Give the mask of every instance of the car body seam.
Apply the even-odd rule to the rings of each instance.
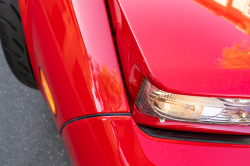
[[[131,114],[129,113],[102,113],[100,114],[93,114],[79,117],[72,119],[63,124],[61,128],[60,129],[60,135],[62,135],[62,132],[65,127],[69,124],[76,121],[84,119],[97,117],[104,116],[131,116]]]

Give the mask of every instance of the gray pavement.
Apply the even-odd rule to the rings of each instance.
[[[0,166],[69,166],[71,165],[66,151],[61,138],[58,133],[50,113],[49,109],[38,90],[34,90],[25,86],[18,81],[11,72],[4,57],[0,42]]]

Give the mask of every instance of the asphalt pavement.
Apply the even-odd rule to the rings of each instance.
[[[69,166],[71,165],[65,148],[61,137],[59,136],[48,107],[42,97],[39,90],[34,90],[20,83],[11,72],[4,57],[0,42],[0,166]]]

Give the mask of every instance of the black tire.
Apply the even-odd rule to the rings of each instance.
[[[24,84],[32,88],[38,89],[37,83],[34,76],[30,62],[23,31],[22,23],[21,20],[19,7],[18,0],[0,0],[0,34],[2,46],[5,56],[9,66],[14,74],[17,78],[20,81]]]

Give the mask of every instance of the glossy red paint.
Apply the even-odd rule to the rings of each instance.
[[[249,27],[250,18],[244,15],[232,7],[232,0],[228,0],[228,6],[225,7],[212,0],[184,0],[177,3],[176,1],[165,1],[159,0],[153,1],[133,0],[135,1],[119,0],[108,0],[109,10],[112,17],[112,26],[116,28],[117,33],[116,40],[121,60],[127,88],[133,99],[135,99],[143,76],[144,74],[150,82],[160,89],[170,92],[184,94],[205,96],[230,97],[249,98],[250,94],[250,79],[248,79],[250,74],[249,57]],[[134,65],[138,65],[142,73],[139,77],[134,77]],[[240,51],[234,54],[234,50],[238,47]]]
[[[134,108],[134,103],[144,76],[157,87],[163,90],[180,93],[219,96],[227,96],[248,97],[250,90],[247,85],[250,81],[244,77],[248,74],[249,69],[225,69],[215,63],[224,64],[217,59],[223,56],[219,52],[224,48],[233,46],[234,42],[239,42],[249,36],[239,32],[227,22],[203,9],[196,3],[192,1],[183,1],[181,6],[173,1],[145,1],[107,0],[116,42],[123,71],[130,108]],[[38,0],[19,0],[25,35],[33,69],[40,88],[39,67],[42,68],[54,99],[57,110],[57,115],[54,119],[58,129],[66,122],[75,118],[87,115],[101,113],[116,113],[129,112],[129,109],[113,41],[106,8],[105,1],[93,0],[52,0],[48,1]],[[182,141],[154,138],[143,133],[136,125],[131,116],[115,117],[97,117],[75,121],[65,126],[62,136],[72,161],[73,165],[190,165],[250,165],[248,154],[250,146],[246,145],[237,145]],[[148,119],[149,125],[163,127],[154,119],[140,115],[139,120],[135,114],[135,119],[145,125]],[[206,129],[202,126],[194,128],[200,132],[214,132],[221,133],[223,129],[216,129],[213,125]],[[190,125],[183,126],[179,123],[170,122],[173,124],[171,129],[192,131]],[[230,134],[242,134],[242,130],[236,131],[236,128],[231,128]],[[175,26],[185,26],[184,31]],[[215,40],[226,36],[226,40]],[[218,25],[217,27],[211,26],[212,23]],[[184,7],[189,13],[184,13]],[[203,25],[202,20],[208,20]],[[233,34],[226,34],[229,30]],[[194,20],[191,23],[185,20]]]
[[[146,115],[139,110],[135,105],[132,110],[131,109],[132,113],[134,119],[137,124],[140,124],[146,126],[163,129],[180,131],[191,132],[206,133],[221,134],[240,135],[250,135],[250,127],[247,125],[218,125],[208,124],[190,123],[178,121],[175,121],[167,120],[163,123],[160,122],[158,118]]]
[[[41,66],[53,97],[57,110],[57,117],[54,119],[58,129],[66,122],[74,118],[86,115],[100,113],[123,112],[129,112],[121,75],[119,66],[113,41],[106,9],[105,2],[97,0],[53,0],[47,1],[39,0],[35,1],[31,0],[20,0],[21,16],[22,16],[24,31],[33,69],[41,90],[41,85],[38,72]]]
[[[195,142],[164,139],[155,138],[147,135],[138,128],[131,117],[127,116],[128,117],[98,117],[80,120],[71,123],[64,128],[62,135],[64,141],[72,162],[74,166],[83,165],[155,165],[159,166],[164,165],[178,166],[183,165],[187,166],[214,165],[242,165],[242,166],[250,164],[250,160],[248,154],[250,146],[248,145],[241,145],[214,143]]]

